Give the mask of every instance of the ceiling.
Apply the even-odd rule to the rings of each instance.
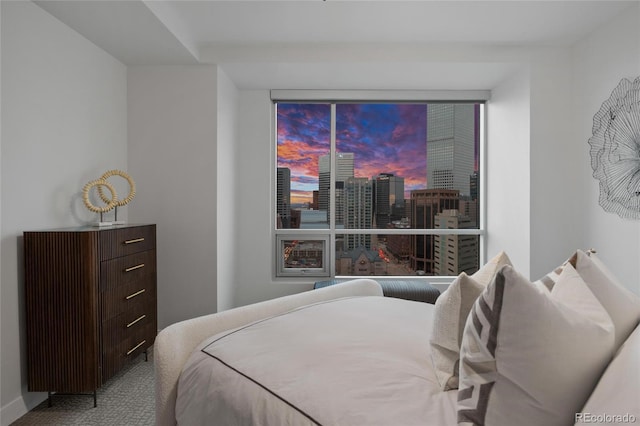
[[[361,76],[357,81],[345,81],[345,87],[380,85],[386,74],[399,72],[391,63],[402,63],[417,67],[410,75],[438,74],[439,79],[449,80],[449,87],[459,85],[466,77],[442,65],[455,63],[458,70],[467,62],[483,63],[494,80],[510,70],[504,65],[514,53],[529,49],[570,46],[639,1],[520,1],[451,0],[431,1],[346,1],[340,0],[262,1],[158,1],[42,0],[35,3],[128,66],[140,65],[217,63],[221,65],[238,86],[308,85],[312,78],[317,89],[329,74],[336,78],[357,73]],[[504,52],[505,61],[485,61],[486,52]],[[393,79],[413,89],[417,85],[409,76]],[[490,79],[474,86],[496,84]]]

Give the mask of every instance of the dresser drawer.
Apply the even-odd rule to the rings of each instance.
[[[111,347],[116,345],[123,341],[130,338],[142,328],[144,328],[147,324],[155,322],[155,315],[154,311],[148,308],[145,304],[140,303],[133,306],[129,310],[111,318],[103,323],[103,342],[106,347]]]
[[[129,361],[153,345],[157,331],[157,322],[154,313],[150,312],[148,316],[136,322],[129,327],[125,327],[143,314],[127,322],[127,320],[119,321],[125,317],[114,319],[105,324],[106,328],[103,330],[102,371],[103,381],[111,377],[117,372]]]
[[[108,291],[131,284],[144,279],[155,274],[156,268],[156,253],[154,249],[148,251],[142,252],[101,262],[100,273],[100,292]]]
[[[100,256],[101,260],[106,260],[152,249],[156,247],[156,238],[155,225],[148,225],[144,226],[136,226],[119,228],[102,231],[100,239]]]
[[[149,275],[143,279],[110,290],[105,292],[101,295],[101,318],[103,322],[121,314],[138,308],[138,306],[144,306],[148,310],[156,312],[156,282],[154,276]]]

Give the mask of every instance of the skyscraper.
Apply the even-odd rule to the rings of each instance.
[[[342,153],[338,152],[336,155],[336,181],[345,181],[349,178],[354,177],[354,153]]]
[[[436,235],[434,238],[434,274],[441,275],[456,276],[463,272],[470,275],[478,270],[479,260],[479,237],[476,235]],[[470,229],[475,227],[475,223],[471,221],[469,217],[463,215],[457,210],[444,210],[435,216],[435,229]]]
[[[475,171],[470,175],[469,179],[470,185],[470,196],[471,200],[476,200],[478,199],[479,191],[479,176],[477,171]]]
[[[374,204],[375,226],[379,229],[386,229],[391,222],[395,220],[400,220],[404,215],[404,178],[388,173],[382,173],[372,178],[374,193]]]
[[[434,229],[436,215],[444,210],[458,209],[459,205],[459,191],[447,189],[427,189],[425,190],[417,190],[411,191],[410,208],[411,227],[417,229]],[[411,268],[416,271],[423,271],[429,275],[435,274],[434,244],[434,235],[411,235],[411,252],[409,258]]]
[[[469,176],[474,172],[475,152],[475,106],[471,104],[429,104],[427,108],[427,189],[454,189],[459,190],[462,196],[470,196],[470,183]]]
[[[330,200],[330,169],[331,171],[330,155],[324,155],[319,157],[319,184],[318,209],[327,211],[327,220],[330,220],[329,212]],[[335,168],[336,172],[335,182],[344,182],[349,178],[354,177],[354,153],[338,153],[335,160],[336,166]],[[338,211],[337,205],[335,210]]]
[[[345,229],[365,229],[371,227],[373,218],[372,205],[372,182],[367,178],[352,178],[347,179],[344,183],[344,220]],[[345,250],[349,251],[362,246],[367,249],[371,249],[371,234],[350,234],[345,236]]]
[[[318,210],[329,211],[330,183],[330,155],[323,155],[319,157],[318,164],[319,170],[318,174],[319,178],[319,185],[318,206]]]
[[[291,207],[290,194],[290,188],[291,172],[289,168],[277,167],[276,205],[278,218],[277,228],[290,228],[290,211]]]
[[[462,213],[468,216],[475,224],[478,229],[480,226],[480,212],[479,208],[480,204],[479,199],[479,175],[477,171],[472,173],[469,179],[470,181],[470,197],[471,201],[467,203],[465,211],[462,211]]]

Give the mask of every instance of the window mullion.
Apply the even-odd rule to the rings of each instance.
[[[329,221],[331,233],[335,233],[335,213],[336,211],[335,206],[336,190],[335,185],[337,168],[335,159],[336,157],[336,103],[331,104],[330,141],[330,196],[329,207],[330,221]]]
[[[335,184],[336,174],[336,164],[335,160],[336,156],[336,104],[332,102],[331,107],[330,130],[330,170],[329,211],[330,219],[329,223],[330,237],[330,245],[329,249],[331,254],[330,261],[331,274],[333,275],[335,270],[335,257],[334,253],[336,245],[335,220],[336,205],[335,201],[336,197],[336,188]]]

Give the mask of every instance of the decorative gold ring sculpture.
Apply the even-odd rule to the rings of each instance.
[[[83,188],[83,200],[86,207],[91,211],[99,213],[103,213],[108,211],[115,207],[117,203],[117,196],[115,188],[109,183],[105,180],[101,178],[101,179],[94,180],[87,183]],[[111,199],[104,199],[107,197],[101,197],[105,203],[108,203],[103,207],[98,207],[92,204],[89,199],[89,195],[90,189],[95,186],[99,186],[98,187],[99,192],[102,186],[106,187],[112,195]]]
[[[134,198],[136,191],[135,184],[132,178],[126,172],[119,170],[109,170],[103,174],[100,178],[102,180],[107,181],[108,178],[116,175],[126,179],[129,185],[129,193],[127,197],[121,200],[115,198],[115,202],[114,206],[122,207],[130,202]],[[110,199],[106,197],[102,189],[102,186],[98,186],[98,191],[99,195],[103,202],[108,203],[110,202]]]

